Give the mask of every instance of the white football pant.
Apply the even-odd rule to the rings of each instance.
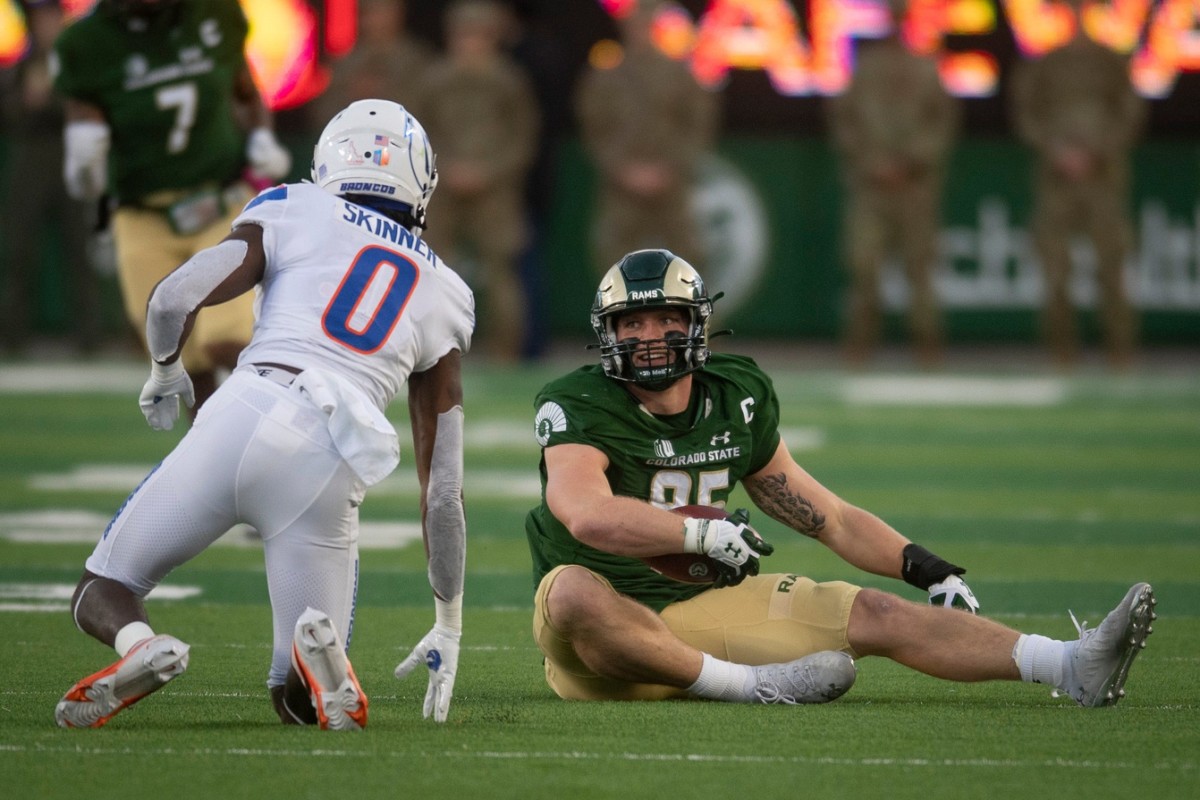
[[[327,418],[296,389],[280,385],[244,367],[235,371],[203,406],[192,428],[163,462],[146,477],[119,510],[85,565],[92,573],[121,582],[142,598],[176,567],[193,558],[239,522],[253,526],[262,537],[274,626],[274,651],[267,685],[285,683],[295,622],[308,606],[327,612],[348,647],[350,639],[358,571],[358,509],[366,488],[334,448],[327,429]]]

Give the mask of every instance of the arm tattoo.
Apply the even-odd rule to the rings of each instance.
[[[825,515],[819,512],[810,501],[789,489],[786,475],[782,473],[768,475],[744,484],[747,491],[756,505],[771,517],[812,538],[816,538],[823,529],[826,521]]]

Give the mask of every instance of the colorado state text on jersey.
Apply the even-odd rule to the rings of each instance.
[[[711,463],[733,459],[741,456],[741,446],[716,449],[675,456],[670,458],[664,458],[650,459],[645,462],[648,466],[665,467],[685,466]]]

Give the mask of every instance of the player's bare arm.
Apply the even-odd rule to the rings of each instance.
[[[96,105],[74,98],[65,98],[63,104],[64,117],[68,123],[72,122],[83,121],[105,122],[103,111]]]
[[[244,66],[237,74],[234,80],[233,91],[240,127],[246,130],[251,130],[271,124],[271,114],[262,99],[252,74],[248,66]]]
[[[769,516],[812,538],[818,538],[826,525],[827,508],[818,508],[809,497],[801,493],[802,487],[796,479],[789,481],[787,463],[791,460],[782,441],[776,454],[768,465],[758,473],[745,479],[744,485],[754,503]]]
[[[544,450],[547,473],[547,502],[555,515],[579,541],[606,552],[637,557],[683,552],[683,524],[679,516],[634,498],[614,496],[604,473],[609,461],[600,449],[578,444],[561,444]]]
[[[233,88],[234,112],[238,126],[248,132],[245,155],[249,170],[249,178],[256,187],[262,188],[274,181],[285,179],[291,167],[292,159],[290,152],[279,142],[274,133],[272,115],[261,97],[248,66],[244,65],[235,77]]]
[[[743,483],[748,493],[757,506],[774,519],[804,534],[820,541],[849,563],[863,570],[888,577],[901,578],[902,552],[909,541],[876,516],[846,502],[823,486],[797,464],[781,441],[774,456],[762,470],[746,478]]]

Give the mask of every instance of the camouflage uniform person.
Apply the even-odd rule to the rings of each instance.
[[[1054,359],[1066,367],[1078,358],[1079,336],[1069,291],[1071,266],[1069,246],[1072,234],[1085,234],[1095,247],[1100,309],[1108,357],[1115,367],[1127,366],[1136,347],[1137,323],[1124,287],[1123,270],[1134,234],[1127,204],[1130,185],[1130,153],[1143,124],[1147,107],[1131,86],[1127,58],[1090,39],[1081,29],[1069,43],[1037,60],[1021,64],[1014,75],[1011,96],[1015,126],[1021,138],[1034,149],[1037,161],[1031,234],[1043,271],[1045,284],[1044,331]]]
[[[63,156],[62,130],[63,112],[61,103],[55,98],[48,64],[51,47],[64,22],[60,0],[25,0],[22,5],[28,25],[30,49],[25,58],[12,68],[0,71],[3,119],[7,145],[1,245],[5,257],[2,269],[4,293],[0,313],[3,346],[19,353],[24,350],[29,341],[37,300],[43,227],[49,223],[60,244],[64,277],[71,286],[68,320],[74,340],[81,352],[93,352],[99,344],[101,326],[98,279],[86,256],[86,206],[68,199],[61,181],[46,178],[47,164],[60,164]]]
[[[405,0],[359,0],[359,37],[353,51],[334,65],[330,84],[320,98],[312,104],[314,116],[323,125],[353,101],[366,99],[385,98],[398,102],[419,116],[415,101],[426,69],[436,56],[432,46],[405,30],[407,5]]]
[[[66,100],[64,177],[70,194],[84,200],[108,192],[116,206],[112,218],[118,276],[127,317],[140,336],[145,336],[147,298],[160,280],[192,255],[219,242],[254,191],[252,184],[264,185],[287,175],[291,158],[269,129],[269,117],[256,88],[244,52],[249,26],[239,4],[220,0],[101,0],[90,14],[65,29],[55,42],[56,89]],[[232,369],[253,325],[252,295],[201,310],[181,357],[195,384],[196,403],[193,414],[216,387],[218,369]]]
[[[933,367],[941,360],[942,322],[933,280],[937,258],[941,200],[945,169],[959,125],[960,106],[943,88],[934,61],[908,51],[899,34],[904,7],[893,6],[893,31],[887,38],[861,45],[853,78],[846,92],[829,101],[829,120],[836,148],[842,156],[845,187],[843,246],[851,283],[845,341],[851,363],[864,363],[881,338],[880,272],[887,256],[895,251],[902,259],[909,287],[909,324],[920,364]]]
[[[702,265],[704,249],[690,201],[698,160],[713,147],[718,111],[716,98],[698,85],[685,64],[668,58],[654,47],[648,34],[653,10],[644,2],[620,22],[624,52],[618,64],[594,67],[583,75],[576,96],[576,107],[584,144],[598,171],[599,184],[595,252],[597,270],[604,271],[627,252],[647,247],[665,247]]]
[[[474,256],[480,269],[477,279],[482,285],[481,337],[490,356],[508,362],[520,357],[527,320],[527,303],[520,277],[519,257],[529,238],[524,185],[536,152],[540,113],[529,77],[501,49],[508,19],[504,7],[492,0],[458,0],[446,14],[447,55],[433,64],[426,74],[418,104],[431,142],[438,152],[438,191],[431,202],[429,216],[434,222],[424,237],[440,256],[459,264],[467,252]]]

